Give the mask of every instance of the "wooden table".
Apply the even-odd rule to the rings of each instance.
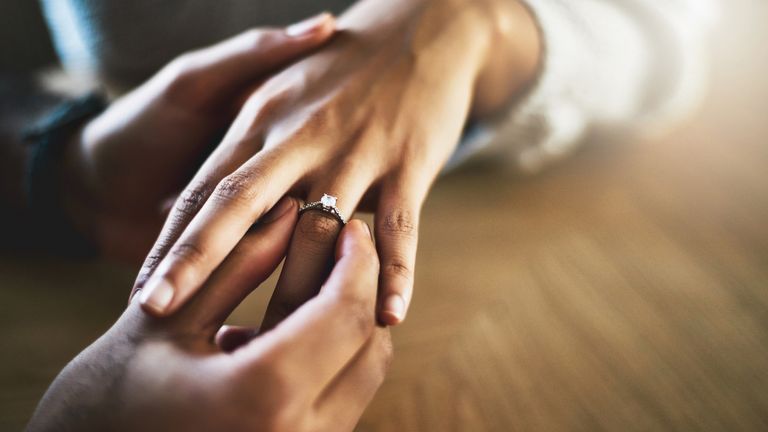
[[[407,324],[395,330],[396,359],[388,379],[361,422],[359,431],[768,431],[768,116],[768,25],[768,2],[731,0],[716,45],[716,64],[713,90],[702,112],[674,134],[649,142],[593,143],[569,160],[535,177],[512,176],[499,169],[473,170],[445,177],[436,187],[424,209],[415,299]],[[65,263],[18,257],[0,260],[0,430],[20,429],[49,381],[68,360],[110,325],[123,306],[133,271],[102,264]],[[233,322],[257,324],[270,291],[264,288],[235,313]]]

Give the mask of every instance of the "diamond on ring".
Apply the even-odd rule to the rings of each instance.
[[[336,206],[337,202],[337,197],[325,193],[319,201],[311,202],[304,204],[299,210],[299,215],[309,210],[318,210],[332,215],[344,225],[347,223],[346,219],[341,212]]]
[[[326,194],[324,194],[320,201],[324,206],[329,207],[334,207],[336,206],[337,198],[333,196]]]

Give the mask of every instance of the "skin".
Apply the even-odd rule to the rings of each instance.
[[[271,216],[250,231],[192,301],[170,319],[157,319],[145,314],[134,301],[110,330],[73,360],[58,376],[41,401],[28,427],[27,431],[214,431],[351,431],[382,382],[392,354],[389,330],[376,326],[375,309],[378,269],[378,261],[368,226],[355,220],[343,230],[336,247],[336,267],[318,295],[273,329],[257,335],[254,329],[220,327],[239,302],[271,273],[283,257],[297,219],[297,203],[287,198]]]
[[[135,289],[141,293],[112,329],[68,365],[46,393],[30,423],[29,430],[274,430],[352,430],[383,378],[392,351],[388,330],[376,326],[377,291],[381,293],[378,321],[393,324],[403,320],[411,295],[420,206],[431,184],[455,146],[467,120],[488,117],[515,98],[535,77],[538,61],[538,40],[533,20],[518,3],[505,0],[363,0],[343,16],[340,27],[344,30],[325,48],[290,66],[253,91],[272,69],[325,42],[331,32],[327,29],[293,52],[256,38],[257,63],[266,66],[228,76],[213,64],[242,65],[248,55],[230,63],[225,55],[187,55],[88,125],[76,136],[65,166],[65,203],[80,224],[107,249],[130,256],[141,249],[143,234],[155,230],[159,210],[223,124],[229,124],[228,114],[239,108],[243,90],[248,97],[222,141],[175,202],[161,234],[140,273]],[[256,285],[273,271],[287,250],[285,267],[261,329],[222,328],[223,320]],[[375,210],[378,257],[364,225],[354,221],[345,228],[322,212],[307,212],[299,218],[295,201],[281,197],[287,194],[316,201],[325,192],[340,197],[339,208],[349,216],[357,208]],[[119,171],[120,166],[146,166],[140,176]],[[125,223],[128,235],[120,239],[109,232]],[[142,176],[157,176],[139,185]]]
[[[254,222],[285,194],[316,202],[325,192],[340,198],[337,205],[345,216],[363,208],[375,212],[375,236],[381,262],[379,320],[390,325],[403,321],[412,295],[420,209],[429,188],[454,149],[468,120],[486,118],[510,103],[536,78],[540,46],[536,26],[528,11],[519,3],[507,0],[362,0],[339,19],[340,33],[326,46],[267,80],[246,102],[218,148],[211,154],[177,201],[135,284],[145,290],[140,300],[145,310],[160,317],[172,314],[193,296]],[[317,293],[333,263],[333,246],[341,224],[321,212],[307,212],[300,218],[289,248],[287,260],[265,318],[266,328],[272,328]]]
[[[89,122],[72,138],[61,171],[64,205],[77,227],[96,243],[106,255],[140,263],[155,240],[173,202],[237,114],[244,101],[269,75],[327,42],[334,33],[335,22],[332,16],[323,13],[302,25],[300,34],[282,28],[250,30],[213,46],[185,54],[171,62],[146,83],[112,103],[106,111]]]

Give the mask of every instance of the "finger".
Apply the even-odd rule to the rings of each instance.
[[[177,242],[184,231],[218,187],[225,196],[233,195],[242,196],[233,190],[249,175],[259,177],[261,184],[265,184],[274,171],[270,165],[270,160],[280,159],[281,149],[286,146],[277,146],[269,150],[261,150],[262,140],[258,127],[260,115],[271,112],[270,103],[257,92],[243,108],[221,143],[208,158],[181,194],[165,223],[157,240],[144,262],[135,282],[131,297],[149,281],[159,265]],[[293,150],[284,157],[286,163],[289,163],[296,168],[290,173],[291,179],[297,179],[313,169],[318,162],[317,158]],[[281,184],[280,178],[277,182],[269,182],[273,186],[269,192],[277,193],[268,204],[273,205],[277,196],[281,196],[286,192],[275,189],[273,183]],[[249,160],[254,167],[250,169],[244,166]],[[297,161],[298,156],[303,156],[305,160]],[[247,192],[256,190],[245,188]]]
[[[418,236],[418,225],[421,205],[424,195],[423,188],[406,177],[400,177],[383,187],[375,219],[375,235],[381,262],[380,285],[379,320],[386,325],[396,325],[404,321],[412,296]]]
[[[218,267],[255,221],[263,215],[301,177],[305,165],[300,152],[276,150],[259,152],[233,173],[222,179],[186,227],[181,225],[192,216],[181,212],[182,221],[171,221],[166,237],[175,235],[174,231],[183,231],[145,284],[141,300],[142,306],[147,312],[157,316],[166,316],[174,312],[201,287],[214,270]]]
[[[258,108],[253,104],[243,110],[222,142],[207,159],[190,182],[180,194],[165,222],[159,236],[139,271],[129,299],[146,284],[162,260],[166,256],[188,225],[207,201],[218,185],[228,175],[234,173],[250,159],[255,165],[254,156],[260,149],[261,139],[248,131]],[[269,173],[268,160],[278,157],[277,152],[270,153],[264,152],[256,157],[265,162],[260,169],[265,173]]]
[[[234,147],[231,152],[227,152],[228,148],[223,144],[212,153],[182,192],[175,199],[162,227],[157,239],[145,259],[138,273],[129,297],[129,303],[143,289],[159,264],[176,242],[185,228],[202,207],[219,181],[224,177],[225,173],[231,173],[248,158],[243,154],[238,154],[239,147]]]
[[[212,336],[241,301],[272,273],[283,259],[297,219],[298,204],[294,199],[285,197],[248,232],[211,276],[203,288],[180,312],[178,318],[186,328],[191,328],[197,334],[201,333]]]
[[[230,326],[222,326],[216,334],[214,341],[217,346],[223,351],[229,353],[233,352],[243,346],[247,344],[257,336],[258,330],[252,327]]]
[[[243,83],[243,79],[258,80],[254,75],[268,72],[280,64],[326,41],[335,30],[335,20],[330,14],[322,14],[283,30],[254,30],[207,49],[186,56],[174,66],[159,74],[167,78],[153,81],[166,85],[169,74],[172,84],[167,91],[173,97],[181,97],[193,104],[204,106],[216,106],[212,97],[232,99],[227,90],[238,87]],[[217,183],[227,174],[231,173],[258,150],[259,146],[240,145],[244,140],[248,140],[249,126],[243,130],[238,130],[240,136],[224,141],[212,154],[176,202],[176,206],[167,219],[159,237],[145,261],[138,275],[129,299],[145,284],[159,263],[206,200]],[[250,124],[251,117],[261,108],[252,103],[236,124]],[[196,95],[200,90],[206,94]]]
[[[366,224],[357,220],[349,223],[343,230],[339,240],[337,265],[318,296],[308,302],[274,329],[265,333],[252,343],[233,354],[240,355],[246,366],[254,369],[254,373],[263,373],[258,359],[270,358],[277,359],[283,376],[314,390],[313,400],[356,354],[371,336],[376,326],[375,308],[378,268],[378,259]]]
[[[250,96],[221,143],[209,157],[189,184],[181,194],[174,209],[169,216],[155,244],[145,260],[137,277],[129,299],[135,295],[136,291],[145,285],[161,261],[168,253],[186,227],[208,199],[215,187],[227,175],[232,173],[253,155],[261,149],[262,141],[260,125],[263,116],[268,116],[280,102],[281,98],[270,93],[268,97],[258,92]],[[307,25],[298,25],[285,31],[296,38]],[[312,162],[308,162],[301,174],[312,168]],[[307,161],[314,161],[312,157],[308,156]]]
[[[334,250],[338,235],[343,225],[331,215],[319,210],[308,210],[301,215],[291,242],[284,266],[262,323],[262,330],[269,330],[307,301],[316,295],[333,267]],[[315,188],[309,194],[310,200],[321,200],[325,194],[338,198],[336,205],[346,218],[351,215],[370,183],[370,178],[355,174],[341,172],[338,178],[344,180],[337,183]]]
[[[318,416],[328,427],[319,429],[336,430],[353,430],[368,405],[383,382],[393,357],[393,350],[390,332],[388,328],[379,327],[365,345],[345,368],[329,385],[315,403],[315,408]]]
[[[335,31],[335,19],[330,13],[322,13],[285,28],[262,28],[252,29],[212,46],[182,55],[162,71],[160,82],[170,82],[167,93],[170,97],[185,101],[189,100],[203,107],[212,107],[221,102],[233,99],[235,92],[239,92],[242,86],[260,80],[267,74],[328,41]]]

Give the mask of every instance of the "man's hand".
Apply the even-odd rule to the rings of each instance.
[[[389,330],[375,326],[375,308],[378,261],[367,226],[358,220],[348,223],[336,246],[336,267],[318,295],[275,328],[257,335],[255,329],[222,328],[222,323],[243,298],[274,270],[285,252],[297,218],[297,203],[289,198],[277,206],[278,210],[248,234],[193,300],[171,318],[158,320],[144,314],[134,301],[115,325],[102,337],[71,362],[57,378],[40,403],[27,430],[34,431],[171,431],[351,431],[383,380],[392,353]]]
[[[247,96],[271,74],[326,42],[334,34],[335,24],[332,16],[323,14],[286,29],[253,29],[211,47],[185,54],[170,63],[145,84],[119,99],[105,112],[90,122],[74,137],[62,170],[64,203],[76,224],[93,239],[104,253],[110,256],[140,261],[158,234],[172,202],[192,176],[236,114]]]

